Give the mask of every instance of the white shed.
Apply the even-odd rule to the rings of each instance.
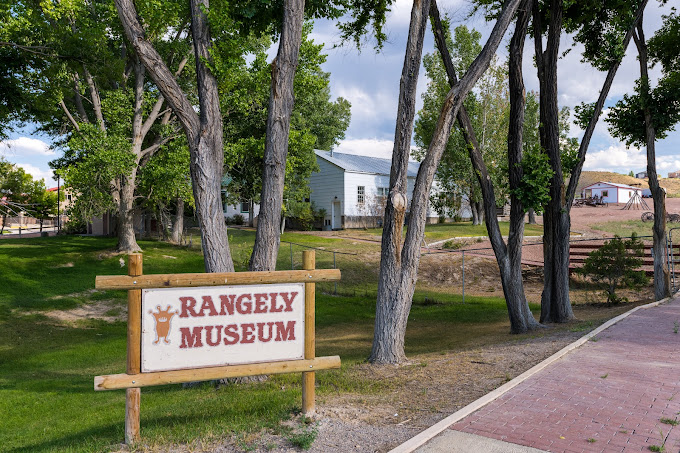
[[[636,192],[640,192],[642,188],[623,184],[607,182],[598,182],[585,187],[582,192],[583,198],[597,197],[608,203],[627,203],[634,194]]]
[[[309,181],[311,192],[310,198],[317,208],[326,210],[324,227],[331,229],[372,227],[381,225],[383,218],[385,205],[389,190],[391,160],[365,156],[316,150],[319,171],[312,174]],[[415,179],[419,166],[417,162],[409,162],[407,177],[409,210]],[[429,207],[428,212],[428,221],[436,222],[438,218],[436,212]]]

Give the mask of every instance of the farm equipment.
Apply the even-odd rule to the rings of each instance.
[[[667,213],[666,217],[666,221],[669,223],[680,223],[680,214],[675,214]],[[641,216],[641,220],[644,222],[650,222],[654,220],[654,214],[653,212],[645,211]]]

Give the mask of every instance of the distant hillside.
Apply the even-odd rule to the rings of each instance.
[[[576,197],[580,196],[583,188],[594,183],[602,181],[616,183],[625,184],[644,189],[648,188],[648,179],[638,179],[630,176],[612,172],[596,171],[583,171],[577,187]],[[659,178],[660,185],[666,189],[669,197],[680,197],[680,179],[672,178],[673,179],[663,178]]]

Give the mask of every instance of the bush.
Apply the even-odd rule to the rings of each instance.
[[[228,225],[244,225],[245,223],[245,217],[240,214],[236,214],[232,217],[227,217],[225,220]]]
[[[455,223],[459,223],[463,221],[463,219],[461,215],[457,213],[453,216],[453,220]]]
[[[87,233],[87,227],[86,223],[75,219],[71,219],[62,226],[60,230],[60,234],[83,234]]]
[[[628,300],[615,294],[617,287],[622,286],[632,289],[640,289],[650,282],[644,271],[637,270],[642,264],[642,257],[644,253],[644,245],[634,232],[630,239],[624,240],[618,236],[607,242],[600,248],[590,253],[583,266],[578,272],[583,275],[589,277],[595,282],[605,284],[605,294],[607,298],[607,303],[617,303]]]
[[[459,249],[465,245],[464,243],[456,241],[451,239],[452,240],[447,240],[442,246],[442,248],[447,249],[451,249],[455,250]]]

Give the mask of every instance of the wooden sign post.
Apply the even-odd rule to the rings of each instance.
[[[141,369],[141,317],[142,291],[139,289],[128,290],[128,315],[127,338],[127,374],[132,375],[140,373]],[[125,440],[128,445],[135,443],[139,440],[140,427],[140,405],[141,389],[132,387],[134,388],[126,388]],[[143,256],[137,253],[128,255],[128,275],[134,277],[142,275],[143,271]]]
[[[131,445],[140,439],[140,387],[266,374],[302,372],[302,406],[304,415],[315,413],[315,371],[340,367],[339,356],[315,357],[315,282],[340,280],[340,271],[336,269],[315,270],[315,251],[304,251],[303,256],[304,271],[288,271],[191,274],[142,275],[142,254],[129,254],[128,276],[97,276],[96,289],[128,289],[127,369],[125,374],[95,376],[94,390],[126,389],[125,442]]]

